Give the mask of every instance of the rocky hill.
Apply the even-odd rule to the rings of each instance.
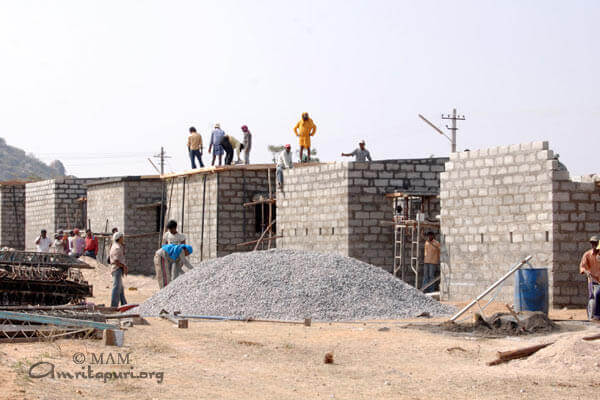
[[[39,160],[34,155],[26,154],[24,150],[11,146],[7,145],[4,139],[0,137],[0,181],[19,180],[35,180],[52,178],[56,177],[65,176],[66,172],[62,163],[57,160],[48,165]]]

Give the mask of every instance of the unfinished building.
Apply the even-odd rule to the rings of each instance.
[[[448,158],[429,158],[423,159],[388,160],[369,162],[337,162],[284,170],[284,187],[277,190],[277,224],[278,232],[277,247],[330,252],[352,257],[383,268],[391,272],[394,268],[395,253],[394,219],[395,211],[392,200],[387,195],[394,193],[426,197],[431,200],[423,211],[426,220],[435,220],[439,212],[439,202],[437,198],[440,186],[439,177]]]
[[[115,227],[125,234],[127,263],[130,273],[150,274],[154,273],[153,256],[159,245],[160,235],[160,214],[163,183],[158,176],[143,177],[139,176],[130,176],[102,180],[93,182],[87,185],[87,218],[93,229],[99,239],[99,251],[98,258],[105,263],[108,257],[111,243],[111,230]]]
[[[49,236],[60,230],[70,230],[76,228],[83,228],[87,226],[85,197],[87,189],[86,185],[98,179],[83,179],[62,177],[49,180],[27,183],[25,187],[25,250],[35,250],[35,240],[42,229],[46,229]]]
[[[173,219],[179,223],[178,231],[186,235],[187,241],[194,249],[191,259],[194,264],[206,259],[225,256],[234,252],[252,250],[254,244],[239,246],[239,244],[257,240],[268,223],[268,209],[271,204],[272,221],[276,218],[274,205],[263,201],[252,204],[256,199],[269,199],[269,188],[273,197],[275,189],[275,170],[272,164],[259,165],[240,165],[198,169],[179,174],[174,174],[163,176],[166,183],[166,220]]]
[[[25,182],[4,182],[0,183],[0,248],[10,248],[18,250],[24,250],[25,242]]]
[[[585,278],[579,274],[578,266],[582,255],[589,247],[588,238],[600,232],[600,191],[591,177],[571,179],[567,170],[556,158],[546,142],[534,142],[452,154],[441,177],[441,226],[445,239],[445,259],[442,264],[442,299],[456,301],[468,300],[476,296],[508,270],[510,266],[528,255],[533,255],[533,266],[549,268],[550,304],[555,307],[587,305],[587,287]],[[513,279],[509,279],[499,293],[497,300],[511,302],[513,295]]]

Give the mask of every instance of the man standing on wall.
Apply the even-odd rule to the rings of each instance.
[[[222,131],[218,123],[214,125],[214,129],[211,135],[211,139],[208,151],[213,154],[212,161],[212,165],[214,166],[217,155],[218,157],[218,165],[220,166],[222,163],[222,156],[224,152],[222,147],[221,142],[225,134],[223,130]]]
[[[201,168],[205,167],[202,160],[202,148],[203,150],[202,138],[200,134],[198,134],[195,127],[190,127],[189,130],[188,142],[187,145],[189,154],[191,161],[191,165],[192,169],[196,169],[195,159],[197,159]]]
[[[247,126],[243,125],[241,128],[242,131],[244,136],[243,137],[244,160],[245,165],[249,164],[249,160],[250,152],[252,144],[252,135]]]
[[[93,235],[90,229],[87,229],[86,232],[84,255],[95,259],[98,251],[98,242],[97,238]]]
[[[277,161],[276,171],[277,183],[278,187],[283,187],[283,169],[292,169],[293,167],[292,157],[291,150],[291,144],[286,144],[283,151],[279,155]]]
[[[598,260],[600,253],[599,238],[596,236],[592,236],[589,241],[591,245],[591,249],[584,253],[580,263],[580,273],[587,275],[588,285],[588,293],[589,297],[587,310],[588,312],[588,318],[591,320],[600,320],[600,260]]]
[[[435,235],[431,230],[427,234],[427,239],[424,246],[424,266],[422,286],[420,287],[424,287],[435,279],[438,270],[440,265],[440,243],[435,239]],[[424,293],[433,292],[435,284],[425,289]]]
[[[300,153],[300,162],[303,162],[303,151],[306,147],[307,153],[307,162],[310,162],[311,137],[315,135],[316,131],[316,126],[313,121],[309,116],[310,115],[306,112],[302,114],[302,119],[295,125],[294,130],[295,134],[299,137]]]
[[[348,157],[353,156],[355,157],[355,162],[363,162],[367,161],[367,158],[370,163],[372,160],[370,153],[365,147],[365,142],[366,141],[362,140],[359,143],[359,148],[355,149],[353,152],[349,153],[344,153],[340,154],[344,157]]]
[[[47,236],[47,232],[45,229],[41,229],[40,236],[37,237],[35,243],[36,244],[37,252],[43,252],[45,253],[49,252],[52,240],[48,237]]]

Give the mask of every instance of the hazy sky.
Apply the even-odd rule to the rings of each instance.
[[[319,129],[313,143],[323,161],[341,160],[340,151],[350,152],[362,138],[376,159],[439,156],[449,153],[449,142],[416,117],[420,112],[441,126],[440,114],[455,108],[468,119],[460,124],[459,149],[472,149],[546,139],[574,175],[600,171],[596,160],[600,145],[600,45],[600,1],[366,1],[221,1],[32,1],[0,1],[0,136],[47,162],[59,157],[72,175],[85,176],[150,174],[154,172],[147,159],[164,146],[171,157],[167,170],[179,171],[190,168],[186,145],[188,127],[194,124],[207,142],[211,126],[219,121],[226,132],[241,137],[240,125],[247,124],[254,135],[252,162],[269,161],[268,144],[298,143],[291,130],[303,111],[308,111]]]

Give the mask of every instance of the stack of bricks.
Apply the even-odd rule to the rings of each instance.
[[[24,250],[25,240],[25,184],[12,184],[0,184],[0,248],[6,247],[20,250]]]
[[[175,219],[180,227],[179,231],[186,235],[187,241],[194,249],[191,260],[194,264],[204,259],[220,257],[236,252],[252,250],[253,246],[237,246],[237,244],[258,239],[260,232],[257,233],[255,207],[243,207],[244,203],[251,202],[255,195],[267,195],[269,190],[268,179],[268,169],[253,169],[231,168],[212,174],[194,174],[167,180],[167,219]],[[275,190],[275,171],[271,167],[271,180],[273,195]],[[204,207],[204,234],[202,231]],[[183,197],[185,184],[185,202]],[[205,197],[206,203],[202,204]]]
[[[283,238],[278,240],[277,247],[332,252],[355,258],[391,271],[394,260],[394,237],[392,226],[381,226],[380,221],[393,221],[393,205],[390,199],[385,198],[386,193],[403,192],[439,193],[439,175],[444,169],[445,158],[431,158],[427,159],[389,160],[366,163],[346,162],[296,168],[284,172],[284,189],[278,191],[278,222]],[[428,218],[433,219],[439,213],[439,203],[433,200]]]
[[[95,182],[88,186],[88,217],[94,232],[109,233],[115,227],[125,234],[127,264],[130,272],[145,274],[152,274],[154,270],[153,263],[153,256],[159,245],[159,230],[160,206],[155,205],[162,199],[162,182],[158,179],[143,179],[139,177],[125,177],[105,181]],[[99,242],[105,247],[99,251],[103,261],[107,259],[111,244],[112,244],[109,236]]]
[[[590,236],[598,233],[600,218],[597,202],[600,198],[594,182],[572,182],[567,172],[555,158],[547,142],[534,142],[461,153],[453,153],[442,176],[441,194],[442,230],[445,236],[445,258],[442,270],[442,297],[454,301],[468,300],[476,296],[500,277],[514,264],[528,255],[532,255],[534,267],[549,268],[549,283],[551,303],[556,307],[585,305],[586,282],[578,273],[578,264]],[[512,278],[505,283],[498,297],[499,301],[512,301],[514,288]]]

